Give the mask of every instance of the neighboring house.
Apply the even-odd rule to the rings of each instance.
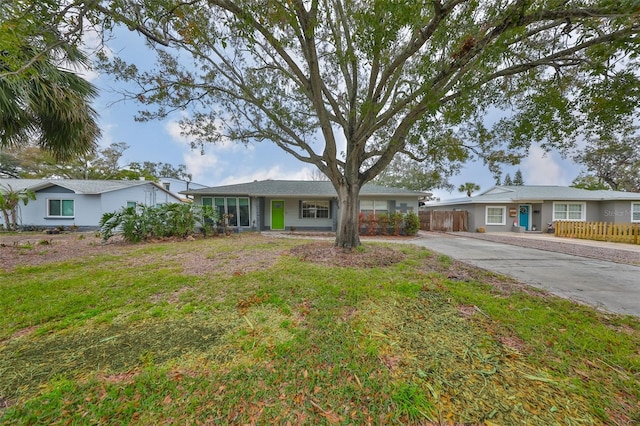
[[[515,225],[527,231],[546,230],[549,223],[557,221],[598,221],[616,223],[625,223],[640,222],[640,193],[600,190],[589,190],[558,186],[496,186],[476,196],[460,198],[444,201],[427,203],[423,209],[429,211],[464,210],[468,211],[468,229],[474,231],[482,227],[488,232],[512,231]]]
[[[51,228],[62,226],[77,226],[81,228],[97,228],[100,220],[104,213],[116,211],[124,207],[135,205],[157,206],[164,204],[181,202],[180,197],[164,189],[162,185],[154,182],[141,180],[137,181],[78,180],[50,179],[0,179],[0,192],[10,188],[15,191],[29,189],[35,193],[36,199],[25,205],[19,204],[19,210],[20,225]],[[0,216],[0,223],[4,222]]]
[[[168,177],[159,177],[159,184],[162,185],[165,190],[169,191],[174,194],[174,196],[182,199],[187,200],[181,193],[181,192],[190,190],[207,188],[205,185],[199,184],[194,182],[186,181],[180,179]]]
[[[259,230],[283,230],[288,229],[326,231],[333,231],[337,230],[338,209],[337,194],[330,181],[295,181],[265,180],[240,184],[189,190],[181,192],[194,197],[194,203],[213,206],[221,214],[233,215],[229,221],[230,226]],[[423,197],[425,193],[397,188],[391,188],[370,184],[361,187],[360,198],[360,211],[366,214],[373,213],[377,214],[399,212],[418,212],[418,200]]]

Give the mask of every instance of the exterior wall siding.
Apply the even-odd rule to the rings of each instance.
[[[19,223],[23,226],[33,226],[51,228],[62,226],[76,226],[86,228],[97,228],[100,220],[104,213],[116,211],[126,206],[128,201],[133,201],[154,207],[157,203],[166,203],[179,202],[179,199],[173,197],[169,194],[160,190],[151,184],[147,184],[98,194],[77,194],[65,188],[53,186],[36,191],[36,200],[30,200],[27,206],[20,204],[18,209],[19,217]],[[49,199],[74,200],[74,217],[51,217],[46,214]]]
[[[285,229],[289,230],[293,227],[299,230],[334,231],[337,229],[338,212],[338,201],[334,198],[330,198],[330,218],[302,218],[300,214],[300,202],[304,200],[327,200],[327,197],[250,197],[250,229],[255,225],[255,230],[271,230],[271,202],[277,200],[283,200],[285,204]],[[418,214],[418,201],[416,196],[400,196],[382,197],[365,197],[360,200],[388,201],[390,212],[399,211],[405,213],[410,211]],[[194,202],[202,205],[202,197],[248,197],[242,194],[206,195],[194,195]]]

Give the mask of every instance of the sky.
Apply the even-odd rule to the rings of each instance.
[[[181,135],[178,123],[182,113],[176,112],[163,121],[135,122],[134,117],[142,106],[133,100],[124,101],[118,91],[124,83],[115,81],[108,75],[90,71],[83,74],[97,86],[100,94],[93,104],[99,115],[99,123],[102,130],[102,138],[98,141],[101,149],[115,142],[124,142],[130,146],[123,154],[121,166],[134,162],[163,162],[176,166],[184,164],[193,177],[193,182],[209,186],[215,186],[269,179],[292,180],[309,180],[315,169],[313,165],[300,162],[270,142],[263,142],[246,145],[231,143],[206,145],[203,155],[200,150],[192,150],[189,138]],[[512,177],[519,168],[522,173],[526,185],[569,185],[580,171],[579,166],[555,153],[548,153],[533,145],[527,157],[523,159],[520,165],[503,168],[503,178],[508,172]],[[117,33],[115,38],[109,41],[109,48],[118,55],[128,60],[135,57],[137,65],[152,64],[153,55],[137,35],[124,30]],[[466,182],[473,182],[481,186],[481,192],[495,185],[494,179],[485,166],[479,163],[470,163],[464,166],[461,173],[451,178],[450,182],[457,187]],[[451,192],[435,189],[432,193],[443,200],[464,196],[456,190]]]

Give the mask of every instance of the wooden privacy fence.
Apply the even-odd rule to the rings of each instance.
[[[450,232],[459,232],[468,230],[467,226],[468,216],[467,211],[419,211],[420,229],[427,231]]]
[[[605,222],[573,222],[559,221],[555,223],[555,235],[561,237],[567,237],[596,240],[640,244],[640,239],[639,235],[640,229],[640,224],[633,224],[629,223],[617,224]]]

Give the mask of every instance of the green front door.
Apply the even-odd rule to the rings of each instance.
[[[271,230],[285,230],[284,200],[282,200],[271,200]]]

